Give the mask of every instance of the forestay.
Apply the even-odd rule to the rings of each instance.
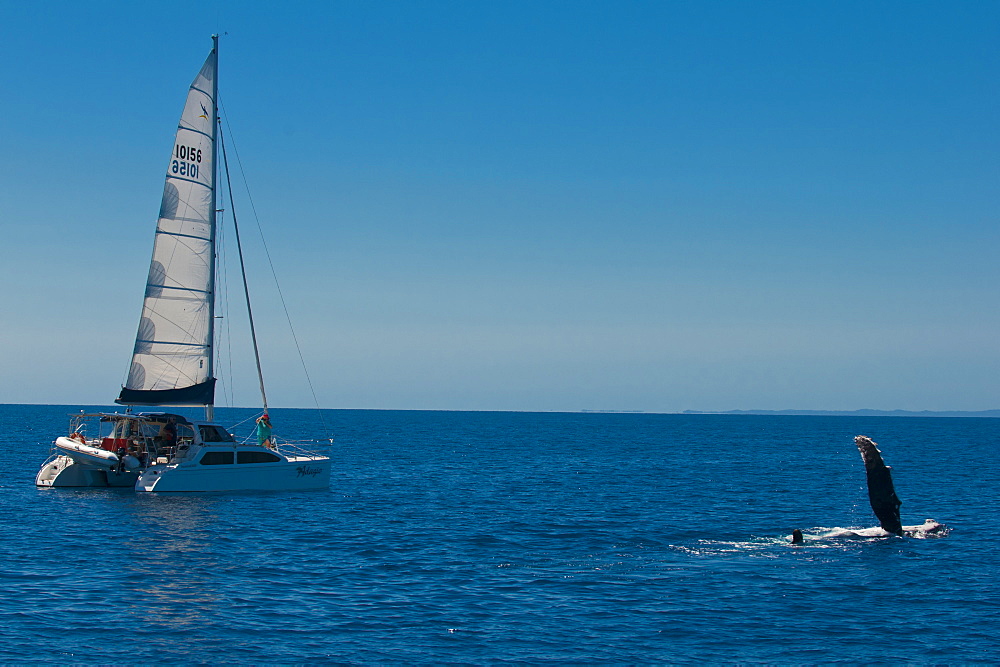
[[[212,355],[214,300],[215,184],[215,152],[217,81],[217,48],[213,50],[191,86],[178,127],[168,167],[141,317],[128,379],[116,403],[131,405],[211,405],[214,401],[214,379],[212,369]]]

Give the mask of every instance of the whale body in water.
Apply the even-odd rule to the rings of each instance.
[[[835,528],[821,535],[822,538],[869,538],[886,537],[896,534],[901,536],[917,538],[938,537],[946,535],[950,530],[947,525],[938,522],[933,519],[926,519],[924,524],[901,526],[901,533],[892,533],[880,527],[857,529]],[[793,536],[793,544],[796,541]]]

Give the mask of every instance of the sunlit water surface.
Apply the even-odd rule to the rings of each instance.
[[[33,479],[55,436],[66,433],[67,415],[85,406],[0,406],[6,437],[0,464],[0,527],[5,556],[0,565],[0,662],[138,663],[745,662],[993,662],[1000,644],[996,597],[1000,420],[966,419],[345,411],[324,413],[335,435],[332,485],[328,492],[194,495],[138,494],[130,491],[35,489]],[[861,460],[852,439],[860,433],[877,441],[893,471],[905,524],[934,518],[951,526],[951,534],[938,539],[821,539],[835,527],[872,527]],[[323,423],[309,411],[273,410],[276,433],[323,439]],[[248,410],[218,410],[219,422],[232,425],[253,414]],[[792,547],[787,536],[798,526],[808,535],[805,545]]]

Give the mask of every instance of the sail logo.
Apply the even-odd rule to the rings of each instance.
[[[197,117],[202,118],[204,118],[209,121],[209,113],[207,109],[203,103],[200,103],[201,108],[203,113]]]

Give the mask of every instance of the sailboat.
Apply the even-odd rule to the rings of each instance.
[[[213,36],[213,49],[189,88],[167,169],[142,310],[128,377],[115,402],[128,408],[126,412],[80,414],[72,416],[68,435],[55,439],[51,453],[36,476],[37,487],[131,487],[141,492],[181,492],[328,489],[331,459],[307,447],[279,441],[272,434],[244,267],[243,280],[263,407],[255,438],[240,442],[214,419],[215,383],[214,373],[217,193],[216,183],[220,141],[218,114],[218,36]],[[171,412],[133,413],[132,407],[205,407],[205,420],[193,420]]]

